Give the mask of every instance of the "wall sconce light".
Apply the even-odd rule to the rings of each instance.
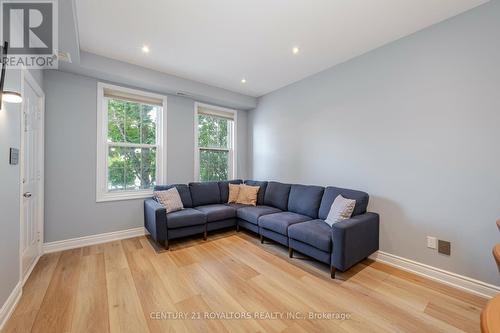
[[[6,67],[6,63],[8,51],[8,42],[6,41],[5,40],[2,52],[2,62],[1,60],[2,66],[0,80],[0,108],[3,100],[4,101],[10,103],[21,103],[23,99],[21,94],[17,92],[11,91],[6,91],[4,90],[4,86]]]

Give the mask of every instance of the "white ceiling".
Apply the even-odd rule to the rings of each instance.
[[[390,42],[489,1],[487,0],[139,0],[76,0],[80,43],[82,50],[253,96],[260,96]],[[140,51],[144,43],[150,47],[150,53],[146,55]],[[292,49],[295,45],[301,49],[298,55],[292,55]],[[247,80],[246,85],[239,82],[243,77]]]

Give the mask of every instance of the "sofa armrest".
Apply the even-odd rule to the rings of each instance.
[[[167,238],[166,212],[165,207],[153,199],[146,199],[144,202],[144,223],[145,227],[150,233],[152,238],[158,242],[163,243]]]
[[[332,226],[332,232],[333,250],[331,260],[331,265],[337,269],[344,271],[348,269],[360,261],[364,259],[379,249],[379,215],[375,213],[367,213],[358,215],[344,221],[336,223]]]

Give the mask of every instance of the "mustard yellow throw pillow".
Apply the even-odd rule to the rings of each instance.
[[[237,202],[239,191],[240,193],[240,189],[241,185],[239,184],[231,184],[230,182],[229,186],[229,190],[228,203],[233,203]]]
[[[251,186],[243,184],[242,184],[239,191],[238,196],[236,203],[237,203],[256,206],[257,199],[257,195],[260,187],[258,186]]]

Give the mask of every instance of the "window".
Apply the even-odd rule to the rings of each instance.
[[[196,103],[195,108],[195,179],[199,181],[215,181],[232,179],[236,177],[236,134],[236,111],[204,104]]]
[[[150,197],[155,183],[163,183],[165,179],[165,168],[166,146],[164,140],[165,136],[164,129],[166,98],[163,96],[111,85],[98,83],[97,178],[96,197],[97,201],[107,201]]]

